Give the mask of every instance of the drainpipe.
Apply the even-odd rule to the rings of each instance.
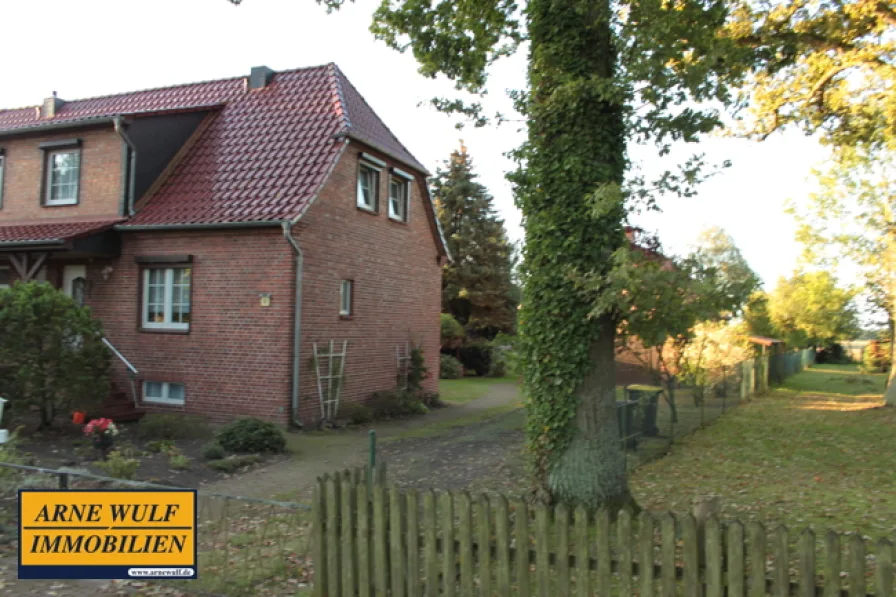
[[[115,131],[129,147],[131,156],[129,164],[128,185],[126,202],[127,213],[123,215],[135,216],[134,207],[134,202],[136,170],[137,150],[135,145],[123,128],[123,118],[117,115],[113,120]]]
[[[300,372],[301,320],[302,298],[303,268],[303,254],[298,244],[292,234],[293,221],[282,221],[282,227],[284,236],[294,250],[296,269],[295,294],[294,299],[295,303],[293,341],[292,385],[291,398],[291,421],[300,431],[303,427],[298,415],[300,395]]]

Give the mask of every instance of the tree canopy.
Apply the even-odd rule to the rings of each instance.
[[[795,347],[824,346],[858,333],[859,328],[857,315],[853,302],[855,292],[838,286],[837,278],[828,271],[798,272],[789,279],[781,278],[769,297],[768,308],[771,322],[784,337],[788,344]]]

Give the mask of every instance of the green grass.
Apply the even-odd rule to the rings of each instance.
[[[503,383],[516,383],[516,380],[512,378],[496,378],[468,377],[466,378],[452,380],[446,379],[441,379],[439,385],[439,393],[442,401],[452,404],[465,404],[481,397],[485,395],[493,385]]]
[[[433,423],[425,426],[414,428],[396,435],[381,439],[380,442],[385,442],[415,438],[437,437],[457,427],[470,426],[487,420],[522,408],[522,401],[516,403],[512,403],[481,410],[470,415]]]
[[[750,401],[674,446],[671,455],[640,467],[630,479],[638,502],[652,510],[688,511],[694,496],[713,494],[720,496],[724,515],[744,521],[757,520],[785,524],[796,530],[812,525],[817,530],[858,531],[876,538],[896,532],[896,471],[892,463],[893,428],[896,423],[896,409],[882,408],[883,375],[862,376],[855,368],[820,366],[790,377],[784,386]]]

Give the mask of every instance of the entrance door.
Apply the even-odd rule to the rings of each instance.
[[[86,265],[65,265],[63,272],[63,290],[65,294],[74,299],[78,305],[83,306],[85,302]]]

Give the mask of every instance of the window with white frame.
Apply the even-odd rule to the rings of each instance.
[[[73,205],[78,203],[80,171],[80,149],[65,149],[47,152],[45,195],[45,204],[50,206],[59,205]]]
[[[389,192],[389,217],[394,220],[403,221],[407,221],[408,198],[410,185],[408,180],[394,176],[390,177]]]
[[[378,208],[379,199],[378,195],[379,187],[379,169],[370,164],[362,162],[359,167],[357,198],[357,206],[366,210],[376,212]]]
[[[191,268],[185,267],[175,267],[173,268],[146,268],[143,273],[143,296],[142,323],[144,328],[153,329],[189,330],[191,318]]]
[[[143,386],[143,396],[144,402],[153,403],[175,405],[184,405],[185,401],[185,385],[178,383],[150,381],[144,381]]]
[[[7,266],[0,266],[0,289],[9,288],[11,281],[11,269]]]
[[[341,316],[349,316],[352,314],[353,286],[353,280],[342,280],[340,288],[340,305],[339,312]]]

